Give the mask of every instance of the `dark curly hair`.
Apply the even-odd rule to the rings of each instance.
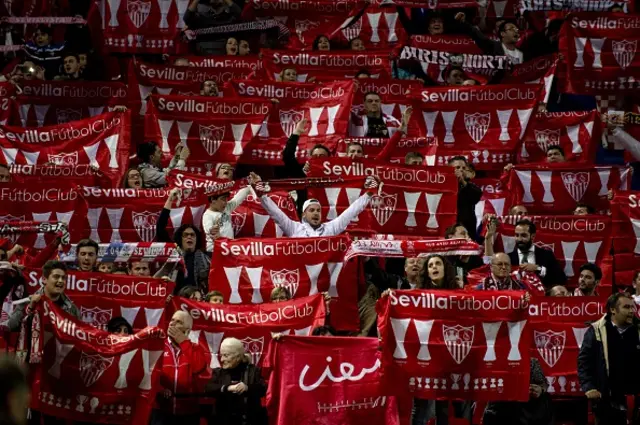
[[[185,223],[180,226],[174,233],[174,241],[178,247],[182,248],[182,237],[185,230],[190,228],[195,232],[196,236],[196,249],[201,249],[202,245],[202,238],[200,230],[193,224],[189,223]]]
[[[459,289],[456,277],[456,271],[454,266],[442,255],[435,254],[427,257],[425,264],[424,270],[423,281],[423,289]],[[428,271],[428,265],[429,261],[434,258],[438,258],[442,260],[444,267],[444,275],[442,285],[438,286],[433,282],[429,276]]]

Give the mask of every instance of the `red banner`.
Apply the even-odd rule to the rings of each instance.
[[[611,202],[612,232],[612,241],[615,254],[630,253],[640,255],[640,192],[634,191],[615,191],[614,196]]]
[[[97,168],[109,178],[113,187],[118,186],[126,170],[124,165],[128,163],[128,157],[130,146],[130,113],[115,113],[111,112],[87,119],[61,125],[43,127],[36,129],[28,129],[16,127],[0,126],[0,147],[2,154],[0,162],[12,166],[28,166],[48,164],[75,166],[89,166]]]
[[[387,257],[402,258],[427,257],[431,255],[452,256],[459,256],[482,255],[482,250],[476,242],[465,239],[449,239],[431,240],[403,239],[396,240],[390,239],[377,238],[375,239],[359,239],[353,242],[347,251],[345,257],[348,260],[356,256],[364,256]]]
[[[419,128],[420,134],[436,138],[438,142],[438,165],[445,165],[449,157],[464,154],[477,169],[494,169],[502,164],[512,163],[516,148],[526,131],[532,114],[540,100],[542,85],[521,84],[519,85],[497,85],[483,86],[428,88],[420,92],[417,108],[412,117],[412,122]]]
[[[359,326],[357,303],[358,297],[358,287],[354,284],[357,279],[357,263],[345,261],[344,255],[351,245],[348,235],[324,238],[245,239],[217,240],[214,248],[209,278],[209,289],[221,291],[229,304],[259,304],[269,302],[271,291],[277,287],[285,287],[294,298],[308,297],[326,291],[333,298],[331,312],[331,324],[338,329],[347,330],[357,330]]]
[[[518,152],[517,163],[535,163],[546,162],[546,150],[551,146],[560,146],[563,150],[567,161],[585,164],[592,164],[595,160],[597,148],[601,138],[601,121],[599,112],[595,109],[591,111],[540,113],[536,115],[524,136],[522,148]]]
[[[391,389],[385,386],[381,378],[380,361],[378,357],[378,340],[374,338],[312,337],[285,336],[280,341],[271,343],[269,350],[268,365],[271,372],[268,382],[267,404],[270,414],[271,423],[275,425],[286,425],[294,423],[302,425],[309,425],[317,423],[317,417],[321,416],[328,423],[344,424],[353,423],[376,425],[399,425],[398,410],[395,397],[389,397]],[[295,403],[285,403],[280,400],[295,400]]]
[[[263,359],[263,354],[270,342],[274,333],[292,334],[305,336],[310,335],[313,329],[324,324],[326,311],[322,295],[318,294],[313,296],[277,303],[269,303],[257,305],[237,305],[221,304],[215,305],[208,303],[194,301],[176,296],[172,300],[172,309],[176,311],[180,310],[189,313],[193,320],[193,327],[190,333],[189,337],[192,342],[201,344],[210,357],[209,365],[212,369],[220,367],[219,352],[220,346],[223,340],[228,337],[234,337],[242,341],[245,347],[245,352],[251,356],[253,365],[261,367]]]
[[[216,163],[225,162],[235,164],[243,155],[250,156],[248,145],[256,139],[272,109],[272,105],[268,100],[248,99],[236,99],[166,95],[152,95],[145,118],[145,131],[146,137],[159,142],[164,154],[167,159],[172,156],[177,145],[188,146],[193,155],[189,158],[189,171],[204,174],[214,172]]]
[[[529,349],[529,328],[525,326],[527,321],[529,304],[522,299],[522,291],[472,291],[468,292],[411,290],[407,291],[393,291],[390,295],[379,300],[377,306],[379,335],[382,340],[382,364],[385,374],[396,382],[400,375],[404,381],[399,387],[399,392],[407,388],[419,398],[434,399],[438,398],[493,401],[498,400],[525,401],[529,399],[530,356]]]
[[[262,66],[259,56],[202,56],[181,55],[177,56],[170,56],[167,63],[173,63],[177,59],[186,59],[190,66],[200,68],[222,68],[226,70],[238,70],[246,72],[256,71],[262,67]]]
[[[626,12],[634,10],[634,2],[624,0],[615,2],[608,0],[601,0],[585,3],[578,0],[573,0],[561,2],[541,2],[533,0],[520,0],[519,9],[521,13],[527,12],[544,11],[571,12],[607,12],[613,7],[621,7]]]
[[[33,80],[21,84],[22,92],[16,98],[21,123],[22,127],[38,127],[64,124],[79,120],[91,118],[109,111],[111,107],[118,105],[127,105],[127,88],[123,83],[113,82],[75,82],[57,81],[53,82]]]
[[[282,151],[288,138],[294,131],[298,122],[303,119],[308,119],[307,131],[301,138],[296,155],[301,162],[307,161],[309,150],[319,142],[333,151],[340,139],[346,135],[354,86],[352,82],[341,81],[321,85],[313,84],[252,81],[234,81],[230,87],[233,94],[242,97],[256,97],[278,99],[279,103],[268,118],[268,125],[259,132],[260,143],[249,146],[242,161],[257,164],[282,165]]]
[[[538,99],[542,102],[547,103],[558,64],[558,59],[556,54],[537,57],[519,65],[515,65],[511,71],[501,80],[501,84],[543,84],[542,93]]]
[[[578,203],[585,203],[601,213],[605,213],[609,208],[608,191],[614,189],[623,189],[628,187],[629,169],[614,167],[598,167],[579,164],[554,163],[541,165],[517,165],[511,171],[508,187],[511,195],[510,205],[525,205],[531,214],[572,214]]]
[[[438,236],[443,234],[445,229],[455,223],[456,217],[458,182],[451,167],[409,167],[378,163],[369,160],[359,161],[348,158],[311,159],[309,177],[364,177],[370,175],[378,175],[384,184],[380,195],[373,196],[367,208],[358,218],[353,220],[348,230],[353,232],[391,234],[408,234],[418,236]],[[362,184],[353,187],[341,188],[330,187],[309,189],[309,198],[318,199],[322,206],[322,215],[328,220],[334,219],[363,193]]]
[[[380,158],[380,162],[389,162],[395,164],[404,164],[406,155],[411,152],[419,153],[424,157],[423,165],[434,166],[436,161],[437,144],[435,140],[422,137],[413,137],[411,138],[403,138],[399,140],[385,158]],[[352,137],[339,140],[336,150],[337,156],[346,156],[349,145],[356,143],[362,145],[364,152],[364,158],[371,160],[375,160],[385,147],[386,143],[392,143],[391,139],[387,138],[367,138]]]
[[[594,215],[578,216],[573,215],[555,216],[525,216],[536,225],[536,232],[534,244],[540,248],[547,249],[553,252],[568,279],[568,283],[573,287],[577,286],[581,266],[587,263],[602,265],[605,258],[610,258],[612,227],[611,217]],[[498,225],[497,234],[494,245],[494,252],[502,252],[509,253],[515,251],[515,223],[526,217],[516,216],[498,216]],[[611,284],[610,276],[605,276],[606,282],[600,284]]]
[[[475,213],[477,219],[477,223],[482,223],[483,217],[487,214],[491,214],[499,216],[507,214],[510,206],[507,202],[510,195],[503,189],[499,180],[498,179],[480,178],[473,181],[482,191],[482,196],[480,201],[476,204]]]
[[[482,50],[478,47],[473,39],[467,36],[459,35],[447,35],[439,34],[437,35],[412,35],[410,41],[410,46],[421,49],[443,51],[451,53],[473,54],[482,55]]]
[[[106,330],[108,322],[115,317],[123,317],[136,331],[153,325],[165,329],[165,309],[167,296],[174,292],[175,283],[148,277],[130,276],[118,274],[92,273],[67,270],[65,293],[79,309],[81,321],[101,330]],[[25,268],[24,273],[26,279],[28,293],[35,293],[44,283],[41,269]]]
[[[640,39],[640,15],[628,15],[621,13],[598,13],[582,12],[571,16],[562,27],[559,44],[560,50],[566,61],[565,89],[570,93],[589,94],[614,93],[629,95],[640,90],[640,56],[636,55],[637,44]]]
[[[31,408],[44,414],[73,421],[114,424],[147,423],[158,387],[166,333],[158,327],[148,327],[132,336],[118,336],[93,328],[59,309],[54,303],[43,299],[41,315],[44,334],[42,342],[43,348],[42,362],[36,367],[32,388]]]
[[[606,306],[607,296],[599,297],[544,297],[534,298],[529,308],[530,322],[532,333],[531,356],[538,359],[548,383],[547,392],[552,395],[583,397],[577,374],[577,364],[576,360],[586,332],[590,326],[588,323],[598,320],[606,314]]]
[[[271,17],[275,16],[280,17],[308,19],[319,15],[344,16],[353,10],[361,8],[367,3],[362,0],[314,0],[302,2],[284,2],[280,0],[253,0],[247,4],[247,8],[252,8],[253,13],[259,17]]]

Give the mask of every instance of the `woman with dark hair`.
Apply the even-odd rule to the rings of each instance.
[[[156,240],[159,242],[175,242],[182,253],[185,269],[183,274],[179,273],[176,282],[175,294],[179,293],[180,289],[186,286],[192,286],[198,288],[201,294],[207,292],[208,288],[208,277],[211,259],[199,248],[203,246],[202,236],[199,230],[193,224],[189,223],[182,224],[174,233],[173,239],[167,231],[167,227],[170,217],[172,207],[174,202],[178,201],[180,189],[173,189],[170,193],[157,221],[156,226]]]
[[[162,153],[162,149],[154,142],[145,142],[137,146],[137,156],[140,163],[138,169],[145,184],[145,187],[152,188],[162,187],[167,184],[166,177],[170,170],[174,168],[183,169],[186,161],[190,154],[189,148],[177,145],[174,156],[166,169],[161,169]]]
[[[141,174],[139,170],[135,168],[131,168],[126,171],[123,181],[123,187],[126,188],[143,189],[144,185]]]
[[[118,316],[119,317],[113,317],[107,324],[107,330],[109,333],[121,335],[125,336],[128,335],[133,335],[134,333],[133,329],[131,325],[127,320],[122,317]]]
[[[330,42],[329,38],[325,35],[318,35],[314,41],[312,46],[314,51],[330,51],[331,49]]]
[[[226,42],[225,49],[226,55],[231,56],[236,56],[238,55],[239,45],[238,40],[234,37],[229,37]]]
[[[178,292],[178,296],[192,300],[197,301],[202,301],[202,293],[198,287],[192,286],[185,286]]]
[[[432,255],[427,258],[424,270],[424,280],[423,289],[461,289],[456,278],[456,272],[454,267],[444,256],[438,255]]]

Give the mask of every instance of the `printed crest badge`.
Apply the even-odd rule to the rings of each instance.
[[[140,213],[132,212],[132,217],[133,225],[142,241],[147,242],[152,242],[155,237],[156,231],[156,224],[160,213],[154,213],[146,211]]]
[[[483,114],[481,113],[468,114],[464,113],[464,119],[465,127],[470,137],[478,144],[483,139],[487,132],[490,124],[490,113]]]
[[[534,339],[536,347],[542,359],[552,368],[559,360],[565,348],[566,336],[565,331],[557,332],[549,330],[544,332],[534,331]]]
[[[101,378],[104,373],[113,363],[113,357],[109,358],[103,357],[99,355],[90,355],[82,352],[80,358],[80,366],[79,370],[82,380],[87,388],[91,386]]]
[[[291,270],[283,269],[278,271],[274,270],[270,270],[270,275],[272,283],[274,287],[283,287],[287,289],[293,297],[296,293],[299,287],[299,269]]]
[[[381,226],[385,225],[389,220],[395,211],[397,204],[397,194],[385,194],[384,191],[381,195],[377,195],[372,197],[371,202],[371,209],[376,220]]]
[[[362,17],[358,19],[350,25],[345,28],[342,29],[342,33],[346,39],[350,41],[351,40],[355,38],[359,37],[360,34],[362,29]]]
[[[128,0],[127,5],[127,11],[131,21],[138,30],[146,21],[150,14],[152,5],[151,2],[147,2],[142,0]]]
[[[304,43],[304,33],[310,30],[319,26],[319,22],[308,20],[295,20],[295,27],[296,33],[300,41]]]
[[[67,108],[69,109],[57,109],[56,114],[58,124],[63,124],[82,119],[82,110],[73,109]]]
[[[87,308],[80,306],[80,317],[83,322],[93,326],[99,329],[106,330],[107,324],[111,320],[113,311],[110,309],[101,309],[97,307]]]
[[[259,364],[263,350],[264,344],[264,337],[254,338],[247,337],[240,340],[244,347],[245,352],[251,356],[252,362],[255,365]]]
[[[291,110],[286,111],[280,111],[279,116],[282,129],[286,136],[290,137],[293,133],[297,125],[304,117],[304,112],[297,111]]]
[[[25,221],[26,219],[24,215],[23,216],[3,215],[5,216],[0,216],[0,222],[16,222]],[[7,233],[2,235],[5,237],[11,240],[11,242],[15,245],[20,237],[21,233]]]
[[[555,243],[547,243],[539,241],[535,240],[537,241],[534,241],[534,245],[540,248],[552,251],[553,253],[555,248]]]
[[[207,126],[200,125],[199,128],[200,139],[204,148],[209,155],[213,156],[217,151],[219,149],[224,138],[225,131],[225,127],[223,126],[218,127],[213,125]]]
[[[457,364],[461,364],[470,353],[474,337],[474,326],[466,327],[460,325],[452,326],[443,325],[443,336],[445,344],[451,356]]]
[[[244,226],[246,221],[247,214],[245,213],[237,213],[235,212],[231,214],[231,218],[232,226],[234,233],[234,235],[238,235]]]
[[[589,185],[590,179],[590,172],[562,172],[561,177],[565,187],[573,199],[577,202],[581,201]]]
[[[612,39],[612,50],[614,57],[618,63],[620,67],[624,70],[631,65],[635,56],[637,48],[637,40],[630,41],[626,40],[616,41]]]
[[[534,130],[535,139],[538,145],[543,152],[546,152],[549,146],[560,146],[560,130],[546,130]]]
[[[78,164],[78,152],[74,152],[72,153],[68,153],[48,154],[48,162],[58,166],[74,166]]]

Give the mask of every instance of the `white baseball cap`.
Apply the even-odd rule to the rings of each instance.
[[[320,202],[316,199],[309,199],[305,201],[303,205],[302,212],[305,212],[308,207],[314,204],[318,205],[319,207],[321,206]]]

